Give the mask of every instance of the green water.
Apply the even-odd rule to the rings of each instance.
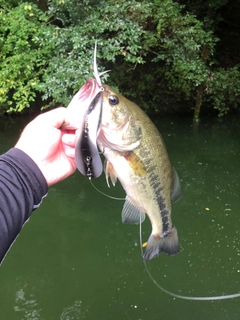
[[[159,290],[149,278],[144,268],[141,258],[139,242],[139,226],[122,225],[120,216],[123,202],[109,199],[100,194],[92,187],[87,179],[76,172],[72,177],[50,188],[48,196],[23,229],[0,268],[0,320],[58,320],[113,320],[155,320],[159,319],[198,320],[227,319],[234,320],[240,318],[240,298],[220,301],[186,301],[172,298]],[[240,116],[236,116],[225,119],[203,118],[198,129],[194,129],[190,118],[160,118],[157,123],[166,143],[170,157],[181,178],[184,194],[182,199],[173,206],[173,221],[178,230],[182,252],[173,258],[163,254],[147,263],[152,275],[164,288],[179,294],[194,296],[202,296],[228,294],[240,292],[240,198],[239,194],[240,146]],[[24,123],[16,120],[0,122],[0,152],[4,152],[14,144]],[[124,194],[119,183],[115,188],[107,189],[104,176],[93,181],[100,190],[123,198]],[[143,225],[143,241],[146,241],[150,233],[150,225],[147,220]]]

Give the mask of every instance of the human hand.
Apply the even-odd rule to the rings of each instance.
[[[25,127],[15,147],[21,150],[31,157],[35,163],[36,163],[43,174],[49,186],[62,180],[69,176],[76,170],[75,159],[75,148],[76,138],[75,131],[65,130],[60,129],[65,120],[67,108],[60,107],[38,116]]]

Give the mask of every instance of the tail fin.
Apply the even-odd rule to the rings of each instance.
[[[174,255],[178,253],[179,253],[180,249],[178,238],[177,230],[174,226],[171,231],[164,237],[157,237],[152,234],[151,235],[148,240],[148,241],[145,252],[143,256],[144,261],[145,260],[150,260],[158,255],[162,252],[164,252],[169,255]]]

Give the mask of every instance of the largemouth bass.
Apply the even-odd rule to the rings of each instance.
[[[90,78],[75,96],[68,107],[69,117],[66,121],[65,128],[79,129],[80,134],[77,140],[75,158],[77,167],[80,172],[90,178],[98,177],[102,171],[102,166],[96,143],[106,159],[105,171],[107,183],[110,176],[113,186],[118,178],[127,194],[125,203],[122,212],[122,223],[142,223],[147,213],[152,225],[152,231],[147,244],[143,258],[148,261],[162,252],[172,255],[178,253],[180,249],[177,232],[171,221],[171,203],[177,201],[181,196],[181,185],[177,174],[171,164],[162,138],[158,130],[147,116],[138,106],[121,95],[108,86],[101,84],[100,75],[97,70],[96,55],[97,47],[95,43],[94,58],[94,79]]]
[[[152,232],[148,240],[143,258],[148,261],[162,252],[173,255],[179,252],[180,248],[176,228],[172,225],[171,212],[171,204],[181,198],[181,186],[179,178],[171,164],[161,135],[147,115],[134,103],[128,100],[108,86],[103,85],[93,78],[89,78],[85,84],[75,96],[68,107],[69,117],[64,127],[79,130],[79,136],[77,140],[75,157],[78,170],[89,178],[98,177],[102,171],[102,165],[97,146],[106,159],[105,172],[107,185],[109,176],[114,186],[118,178],[126,193],[126,200],[122,212],[122,219],[123,223],[137,224],[144,221],[146,213],[152,223]]]
[[[128,100],[108,86],[103,84],[102,99],[102,112],[100,124],[98,131],[97,140],[99,148],[106,159],[105,172],[108,185],[109,176],[114,186],[117,179],[120,181],[126,193],[126,200],[122,212],[122,219],[123,223],[141,223],[145,218],[145,214],[147,214],[152,224],[152,232],[148,240],[143,259],[150,260],[162,252],[172,255],[178,253],[180,249],[176,227],[173,226],[171,216],[171,203],[176,202],[181,196],[181,187],[179,177],[171,164],[162,138],[158,130],[146,114],[134,103]]]
[[[93,172],[98,171],[97,176],[101,174],[101,164],[99,164],[99,156],[95,140],[106,159],[105,172],[107,185],[109,176],[114,186],[118,177],[127,194],[125,203],[122,212],[122,223],[142,223],[147,213],[152,225],[152,232],[149,238],[143,259],[150,260],[162,252],[173,255],[179,252],[180,248],[176,228],[172,225],[171,212],[171,204],[180,199],[182,194],[180,180],[175,170],[171,164],[161,135],[149,118],[138,106],[121,95],[108,86],[101,84],[96,65],[96,45],[95,48],[95,70],[94,75],[96,79],[90,78],[75,96],[69,106],[70,116],[66,121],[64,128],[79,129],[80,133],[76,148],[76,162],[80,162],[79,171],[90,178],[96,176]],[[193,297],[176,294],[165,289],[154,280],[155,284],[164,292],[176,298],[187,300],[220,300],[240,297],[240,293],[208,297]]]

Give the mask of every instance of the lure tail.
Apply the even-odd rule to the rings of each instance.
[[[94,72],[94,76],[99,86],[102,87],[102,85],[100,77],[104,74],[108,72],[110,72],[110,70],[107,70],[100,73],[98,73],[97,62],[96,63],[97,59],[96,57],[97,53],[97,41],[95,42],[94,55],[94,60],[93,64]]]

